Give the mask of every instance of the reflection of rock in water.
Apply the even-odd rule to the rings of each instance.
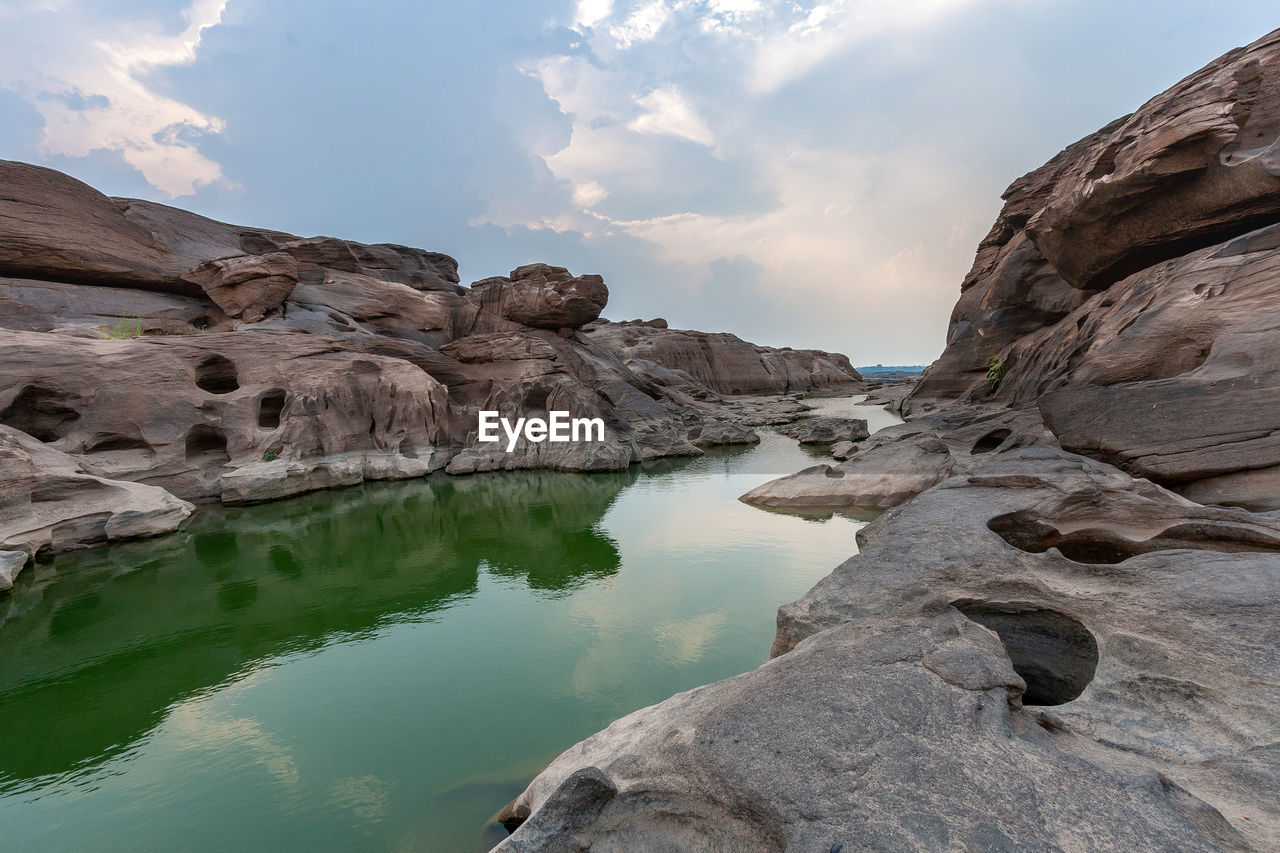
[[[505,577],[523,579],[531,588],[564,592],[616,572],[621,562],[616,543],[596,527],[615,497],[639,475],[633,471],[593,475],[541,471],[368,485],[247,509],[211,509],[196,517],[185,535],[60,556],[39,566],[14,589],[0,623],[0,785],[69,770],[85,760],[101,761],[137,740],[179,699],[219,683],[263,657],[320,646],[333,636],[369,630],[398,614],[427,614],[475,593],[480,564]]]

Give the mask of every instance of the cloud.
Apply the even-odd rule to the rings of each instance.
[[[613,0],[578,0],[572,28],[580,31],[584,28],[594,27],[599,22],[609,17],[613,11]]]
[[[625,50],[637,44],[650,41],[656,38],[666,23],[671,19],[673,10],[664,0],[654,0],[636,9],[619,25],[610,28],[609,33],[619,47]]]
[[[0,86],[26,98],[45,121],[39,152],[44,156],[86,157],[98,150],[117,152],[153,186],[171,198],[193,193],[201,186],[225,180],[220,166],[200,152],[196,144],[203,135],[222,133],[223,121],[153,89],[146,79],[159,69],[193,63],[206,30],[220,23],[228,0],[195,0],[181,12],[182,30],[167,33],[157,20],[102,19],[90,4],[68,1],[27,3],[5,8],[8,47],[0,55]]]
[[[715,138],[710,128],[681,91],[675,85],[667,85],[636,99],[636,104],[644,109],[644,113],[630,122],[628,128],[642,134],[665,134],[688,140],[707,147],[715,145]]]

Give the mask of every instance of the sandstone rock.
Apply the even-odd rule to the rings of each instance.
[[[1134,474],[1175,488],[1194,489],[1197,481],[1212,481],[1195,492],[1203,497],[1258,509],[1280,509],[1280,498],[1260,485],[1280,471],[1280,402],[1280,342],[1273,330],[1280,317],[1275,300],[1275,282],[1280,275],[1280,226],[1270,226],[1219,246],[1204,249],[1135,274],[1085,303],[1068,320],[1011,346],[998,398],[1020,403],[1035,401],[1063,448],[1111,461]]]
[[[105,478],[135,480],[161,486],[186,499],[218,499],[222,494],[222,476],[235,468],[261,461],[267,452],[286,460],[309,460],[367,450],[398,454],[412,460],[431,458],[439,444],[447,445],[448,397],[444,386],[406,361],[343,351],[338,340],[261,330],[251,334],[229,333],[106,341],[0,330],[0,422],[25,432],[63,452],[73,454],[87,471]]]
[[[277,252],[264,255],[242,255],[207,261],[184,274],[182,278],[199,286],[226,315],[250,322],[260,321],[268,314],[276,311],[293,290],[298,280],[297,262],[291,254]]]
[[[1082,155],[1077,167],[1063,172],[1041,207],[1026,225],[1027,234],[1065,279],[1079,287],[1102,288],[1152,264],[1257,228],[1280,217],[1280,151],[1276,145],[1280,121],[1280,101],[1274,96],[1280,84],[1280,33],[1273,32],[1243,49],[1230,52],[1141,106],[1134,114],[1110,126]]]
[[[12,588],[14,581],[27,562],[29,557],[25,552],[0,550],[0,593]]]
[[[2,162],[0,171],[0,277],[0,314],[0,421],[72,457],[90,476],[158,485],[183,498],[245,503],[375,479],[419,476],[446,466],[452,474],[527,467],[609,471],[665,456],[701,454],[698,445],[753,441],[750,423],[790,419],[806,408],[795,400],[731,401],[690,375],[647,361],[635,372],[616,354],[578,331],[598,318],[609,293],[599,276],[574,276],[564,268],[535,263],[463,289],[450,256],[392,244],[361,244],[330,237],[306,237],[221,223],[168,206],[135,199],[110,199],[70,177],[26,164]],[[552,408],[606,423],[606,441],[557,444],[524,441],[512,450],[476,441],[477,412],[495,409],[512,418],[545,416]],[[757,348],[734,337],[732,344],[755,360],[754,370],[786,376],[761,385],[810,389],[850,379],[838,356]]]
[[[107,541],[154,536],[175,530],[195,508],[158,487],[95,476],[83,470],[76,460],[17,430],[0,425],[0,491],[6,496],[0,510],[0,550],[34,554],[44,549],[55,550]],[[16,558],[5,557],[11,570]]]
[[[968,407],[951,409],[878,431],[875,436],[864,442],[839,465],[818,465],[761,485],[742,496],[742,501],[766,508],[883,509],[899,505],[950,476],[970,470],[986,462],[990,454],[1004,453],[1025,446],[1056,446],[1054,439],[1044,428],[1034,410],[1012,410],[990,407]]]
[[[1006,204],[991,232],[982,243],[953,313],[944,355],[927,370],[905,411],[928,411],[948,399],[982,397],[989,391],[985,376],[989,359],[1002,360],[1007,346],[1061,322],[1097,292],[1138,271],[1252,231],[1280,219],[1280,168],[1275,151],[1280,103],[1273,95],[1280,75],[1280,33],[1271,33],[1248,47],[1228,53],[1128,115],[1071,146],[1044,166],[1015,181],[1005,193]]]
[[[742,340],[733,335],[667,329],[665,321],[660,326],[644,323],[610,323],[601,321],[584,329],[589,336],[630,364],[633,360],[642,359],[690,377],[694,382],[721,394],[763,394],[800,393],[821,389],[857,389],[863,380],[845,356],[813,350],[778,349],[759,346]]]
[[[697,447],[704,447],[728,445],[755,444],[759,443],[760,439],[759,435],[751,428],[740,424],[712,419],[695,427],[688,432],[688,440]]]
[[[804,419],[778,429],[780,433],[791,437],[804,444],[831,444],[841,441],[860,441],[868,438],[867,420],[863,419],[829,417],[805,418]]]
[[[857,445],[853,442],[848,440],[842,440],[832,444],[830,450],[831,454],[836,460],[841,461],[847,460],[857,453],[859,449]]]
[[[608,299],[608,289],[599,275],[572,276],[566,269],[542,264],[533,264],[518,268],[510,273],[511,284],[507,286],[501,314],[507,319],[520,324],[537,328],[578,328],[598,318]]]
[[[1280,719],[1275,713],[1280,652],[1256,638],[1271,628],[1280,600],[1280,522],[1238,510],[1200,507],[1105,465],[1049,449],[1021,449],[930,490],[866,528],[862,552],[781,613],[773,660],[753,672],[690,691],[633,714],[561,754],[503,813],[525,821],[497,851],[522,851],[572,839],[579,849],[821,850],[844,849],[1266,849],[1280,828],[1280,764],[1272,760]],[[586,770],[596,782],[586,790],[565,782]],[[544,808],[560,817],[554,830],[538,818]]]

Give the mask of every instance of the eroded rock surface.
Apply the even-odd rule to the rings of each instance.
[[[1280,521],[1236,509],[1203,507],[1100,463],[1048,448],[1024,448],[947,481],[865,528],[861,552],[780,614],[773,661],[750,673],[691,691],[626,717],[561,755],[505,812],[515,820],[548,807],[576,816],[558,838],[586,849],[812,850],[849,849],[1267,849],[1280,827],[1278,646],[1257,639],[1272,632],[1280,600]],[[535,850],[552,835],[531,817],[498,851]],[[597,794],[587,796],[565,781],[586,770],[598,774]]]
[[[108,198],[64,174],[25,164],[0,160],[0,422],[104,483],[122,481],[157,487],[172,501],[254,502],[370,480],[415,477],[441,469],[457,474],[525,468],[617,471],[643,459],[700,454],[703,446],[758,441],[750,424],[792,418],[807,408],[792,397],[752,400],[729,399],[703,382],[647,362],[634,371],[623,357],[581,330],[598,319],[609,295],[602,278],[535,263],[464,288],[458,283],[457,262],[446,255],[393,244],[366,245],[329,237],[309,238],[216,222],[188,212],[140,200]],[[604,441],[480,442],[477,416],[485,409],[509,418],[546,418],[553,409],[605,423]],[[808,390],[845,387],[850,377],[837,368],[844,356],[830,356],[798,378],[812,355],[784,355],[733,338],[758,373],[778,368],[793,375],[765,386]],[[62,533],[32,548],[76,545],[73,527],[63,524]],[[104,538],[85,526],[85,543]]]
[[[1015,181],[1004,194],[1006,204],[990,234],[982,242],[951,319],[946,352],[926,373],[907,407],[921,412],[950,399],[985,395],[988,361],[1005,361],[1004,349],[1025,337],[1062,322],[1100,290],[1108,290],[1134,273],[1280,222],[1280,158],[1276,145],[1280,122],[1280,32],[1273,32],[1244,48],[1231,51],[1139,108],[1068,148],[1044,166]]]
[[[817,350],[799,350],[759,346],[726,333],[711,333],[670,329],[664,319],[646,322],[594,323],[585,330],[592,339],[616,354],[629,365],[638,360],[645,366],[655,364],[694,385],[705,387],[721,394],[775,394],[802,393],[820,389],[845,388],[855,390],[861,387],[862,379],[845,356]]]
[[[25,433],[0,425],[0,590],[8,589],[28,558],[43,549],[53,550],[124,539],[143,538],[173,531],[193,512],[194,506],[173,496],[159,487],[100,476],[84,468],[78,460],[47,445]]]

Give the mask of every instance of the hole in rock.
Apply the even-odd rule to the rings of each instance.
[[[274,389],[264,394],[259,403],[258,422],[259,428],[274,429],[279,427],[281,416],[286,400],[286,392],[279,389]]]
[[[6,425],[26,433],[43,442],[55,442],[66,434],[66,425],[80,418],[79,412],[65,404],[73,398],[64,392],[38,385],[28,385],[23,388],[8,407],[0,413],[0,422]]]
[[[545,410],[551,390],[543,387],[533,387],[528,390],[525,395],[525,408],[529,410]]]
[[[237,371],[233,362],[223,356],[214,354],[206,357],[197,364],[196,371],[196,383],[199,388],[213,394],[224,394],[232,392],[239,388]]]
[[[230,459],[227,449],[227,441],[225,433],[216,427],[204,424],[199,424],[192,427],[187,435],[185,445],[185,454],[187,459],[206,456],[218,458],[225,462]]]
[[[1024,705],[1059,705],[1076,699],[1092,680],[1098,661],[1098,648],[1094,636],[1081,622],[1059,611],[1022,604],[959,600],[952,604],[970,619],[994,631],[1005,647],[1015,670],[1028,685],[1022,699]]]
[[[97,433],[85,448],[85,453],[97,453],[113,451],[141,449],[150,451],[150,446],[141,436],[122,433]]]
[[[1254,528],[1200,521],[1175,524],[1146,540],[1131,540],[1105,528],[1087,528],[1063,534],[1052,525],[1025,512],[1016,512],[995,517],[988,522],[988,528],[1014,547],[1029,553],[1043,553],[1050,548],[1057,548],[1066,559],[1085,564],[1116,564],[1139,555],[1163,550],[1186,549],[1232,553],[1244,552],[1265,553],[1280,553],[1280,541]]]
[[[978,439],[973,446],[971,450],[971,454],[978,454],[987,453],[993,451],[1001,445],[1011,434],[1011,430],[1006,428],[1002,428],[990,432]]]

